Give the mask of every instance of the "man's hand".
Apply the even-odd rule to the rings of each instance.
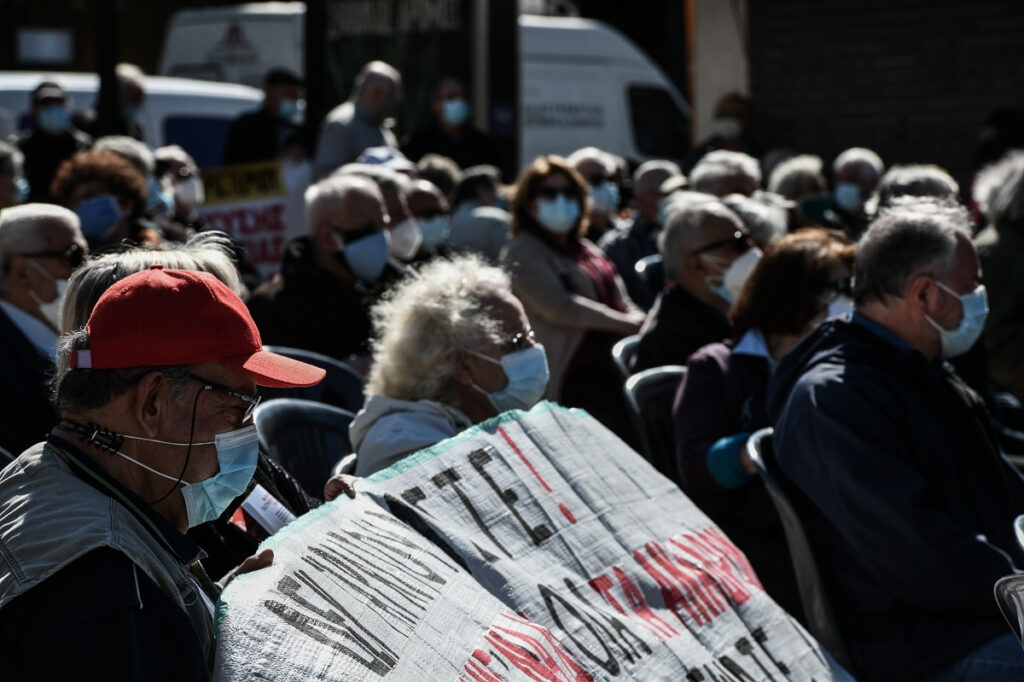
[[[354,498],[356,493],[354,485],[361,478],[347,474],[339,474],[330,478],[325,485],[324,490],[324,500],[330,501],[338,497],[342,492],[350,498]]]
[[[220,580],[218,584],[222,589],[226,587],[230,581],[239,575],[252,572],[267,567],[273,563],[274,553],[272,549],[266,549],[258,554],[248,557],[237,567]]]

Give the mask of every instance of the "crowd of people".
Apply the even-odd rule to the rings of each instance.
[[[213,639],[211,604],[225,580],[273,561],[270,553],[254,555],[260,535],[243,531],[231,518],[256,485],[292,518],[354,487],[347,476],[328,479],[318,500],[257,447],[251,419],[258,387],[310,386],[324,376],[316,367],[263,350],[263,344],[313,351],[345,363],[365,379],[366,402],[349,427],[358,476],[365,476],[510,409],[527,409],[544,399],[585,410],[629,443],[638,443],[612,351],[618,340],[636,336],[630,371],[685,365],[674,401],[674,481],[748,555],[770,596],[798,619],[803,611],[782,527],[745,448],[754,431],[772,426],[776,466],[791,486],[856,676],[865,680],[1007,680],[1024,678],[1024,651],[1003,622],[991,592],[996,579],[1024,569],[1011,524],[1024,510],[1024,480],[1005,455],[1024,455],[1024,151],[1011,151],[979,171],[968,193],[937,165],[886,165],[875,151],[854,146],[832,159],[757,147],[747,134],[748,102],[732,94],[717,109],[715,132],[686,159],[645,161],[636,167],[597,146],[528,160],[513,185],[504,185],[488,136],[473,127],[462,83],[442,78],[430,103],[431,123],[400,142],[390,128],[403,88],[397,69],[372,61],[359,73],[351,97],[327,114],[310,154],[314,180],[305,193],[305,234],[286,244],[278,274],[263,280],[229,236],[205,227],[200,169],[181,147],[147,148],[134,128],[95,139],[80,129],[59,84],[45,81],[34,91],[25,130],[0,147],[0,388],[5,398],[0,447],[12,459],[0,479],[0,661],[26,680],[99,669],[113,678],[207,679]],[[276,69],[266,75],[263,106],[238,118],[226,140],[225,164],[293,160],[307,154],[296,118],[303,85],[296,75]],[[131,69],[120,69],[126,120],[141,91]]]

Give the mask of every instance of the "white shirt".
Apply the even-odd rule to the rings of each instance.
[[[0,307],[12,322],[33,345],[42,353],[48,357],[56,358],[57,334],[45,323],[21,309],[6,301],[0,301]]]

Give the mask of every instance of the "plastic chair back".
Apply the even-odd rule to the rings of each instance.
[[[1018,641],[1024,646],[1024,575],[1015,574],[1004,577],[997,581],[994,587],[994,594],[996,601],[1003,616]]]
[[[624,388],[627,406],[631,419],[640,438],[645,458],[660,472],[674,481],[679,481],[675,459],[675,433],[672,415],[672,406],[677,389],[687,368],[680,365],[667,365],[642,371],[628,378]]]
[[[651,293],[651,300],[653,300],[663,288],[664,284],[664,271],[662,255],[660,253],[645,257],[636,262],[634,268],[639,278],[645,285]]]
[[[623,381],[626,381],[631,375],[630,364],[636,353],[639,340],[639,335],[632,335],[623,338],[614,344],[611,351],[613,361]]]
[[[266,350],[311,364],[325,369],[327,373],[323,381],[313,387],[297,388],[281,388],[261,387],[260,392],[264,400],[284,398],[295,398],[314,401],[336,406],[354,413],[362,408],[364,401],[364,384],[362,378],[345,363],[328,356],[310,351],[280,346],[263,346]]]
[[[263,402],[257,408],[254,417],[262,449],[297,480],[309,495],[322,500],[324,486],[336,463],[352,451],[347,427],[355,416],[350,412],[336,407],[313,401],[285,398]]]
[[[754,433],[747,441],[747,453],[763,481],[782,522],[809,631],[845,669],[851,670],[850,659],[836,621],[806,532],[792,501],[796,492],[791,483],[778,472],[772,447],[772,428],[765,428]]]

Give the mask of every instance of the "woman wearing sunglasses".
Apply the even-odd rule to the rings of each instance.
[[[559,156],[538,157],[517,180],[512,207],[511,241],[501,256],[511,275],[513,292],[522,301],[538,340],[547,349],[550,377],[546,397],[571,407],[582,407],[621,436],[631,433],[622,398],[621,382],[612,363],[610,349],[617,339],[637,332],[645,316],[627,294],[613,264],[583,235],[590,202],[583,179]]]

